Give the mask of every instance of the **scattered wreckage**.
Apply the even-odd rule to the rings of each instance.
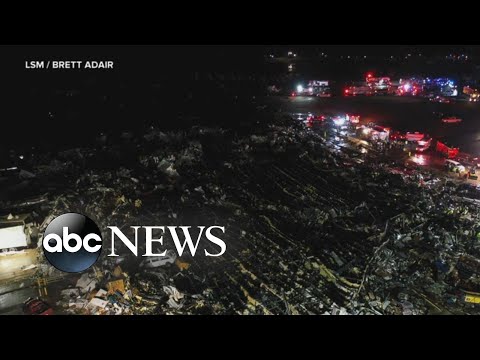
[[[65,283],[64,289],[56,293],[56,307],[66,313],[95,314],[431,314],[479,313],[480,291],[480,226],[478,204],[463,194],[454,182],[416,171],[405,171],[380,158],[373,152],[357,154],[365,160],[352,165],[351,153],[331,150],[326,139],[302,125],[279,117],[275,122],[258,127],[254,133],[239,134],[229,130],[194,127],[190,131],[165,133],[153,128],[140,139],[129,137],[127,146],[105,146],[99,149],[84,148],[40,156],[31,168],[44,201],[30,203],[26,199],[2,201],[1,207],[13,212],[21,202],[21,211],[29,209],[45,217],[40,232],[56,216],[68,211],[77,211],[90,217],[104,230],[109,223],[126,228],[132,224],[151,223],[163,218],[173,225],[184,222],[223,224],[226,228],[228,252],[217,258],[193,257],[186,253],[180,259],[172,254],[158,261],[131,257],[125,252],[119,252],[120,258],[108,258],[105,253],[93,268]]]

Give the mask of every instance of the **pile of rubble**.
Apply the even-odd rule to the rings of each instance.
[[[61,292],[57,304],[68,312],[98,314],[389,314],[478,313],[476,293],[480,291],[480,225],[477,202],[445,179],[437,179],[428,174],[404,173],[371,154],[354,154],[365,159],[361,164],[352,162],[352,152],[333,152],[321,135],[285,120],[279,118],[274,124],[259,126],[255,133],[241,134],[221,129],[194,128],[187,132],[166,133],[153,129],[142,138],[126,137],[124,144],[93,149],[76,149],[56,155],[47,154],[31,163],[39,191],[48,200],[28,205],[45,218],[44,225],[61,213],[75,211],[89,216],[103,229],[112,224],[121,228],[136,224],[192,225],[205,223],[225,226],[227,251],[222,257],[192,257],[187,254],[156,267],[146,268],[139,258],[124,253],[121,264],[102,254],[102,261]],[[5,201],[1,206],[12,211],[20,211],[18,201]]]
[[[84,273],[77,281],[74,287],[66,288],[60,292],[60,298],[57,304],[57,308],[63,308],[65,313],[84,314],[110,314],[114,315],[131,314],[155,314],[168,313],[168,308],[176,309],[180,309],[184,306],[185,300],[185,295],[177,290],[173,285],[167,285],[161,286],[158,290],[158,294],[142,295],[139,289],[144,289],[150,286],[147,279],[131,279],[129,275],[122,271],[121,267],[117,265],[112,272],[106,269],[105,265],[103,271],[95,268],[93,273]],[[158,279],[166,283],[166,279],[162,277],[161,273],[158,273]],[[166,303],[165,310],[159,305],[163,303]],[[148,277],[150,273],[145,273],[143,276]],[[138,288],[132,286],[132,281]]]

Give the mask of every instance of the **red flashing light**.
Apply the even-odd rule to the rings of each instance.
[[[373,76],[372,73],[367,73],[367,77],[370,78]]]
[[[347,89],[345,89],[345,93],[349,93],[349,90]]]

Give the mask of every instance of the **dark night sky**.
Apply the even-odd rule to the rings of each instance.
[[[446,55],[452,52],[468,52],[472,55],[480,55],[480,46],[476,45],[390,45],[360,45],[294,45],[288,46],[284,45],[278,46],[268,47],[269,49],[281,51],[286,51],[290,48],[304,54],[311,54],[319,51],[324,51],[333,55],[362,55],[379,56],[402,55],[413,52],[421,53],[427,56],[431,56]]]
[[[0,74],[4,87],[19,86],[28,86],[35,78],[44,76],[38,71],[34,74],[24,68],[25,60],[115,60],[115,71],[123,76],[137,76],[154,77],[158,74],[172,74],[206,69],[210,71],[237,70],[248,71],[260,68],[266,54],[273,52],[278,56],[285,55],[289,49],[298,52],[300,56],[316,55],[324,51],[332,56],[339,55],[356,55],[379,56],[403,55],[409,53],[421,53],[426,56],[437,55],[446,55],[453,52],[462,53],[466,51],[470,55],[480,55],[480,46],[442,45],[300,45],[228,45],[224,46],[216,45],[181,45],[177,46],[169,45],[142,45],[84,46],[3,46],[0,61]],[[76,73],[84,77],[88,74],[73,71],[63,72],[48,73],[49,82],[57,79],[69,81]]]
[[[425,56],[446,55],[450,53],[464,53],[480,56],[480,46],[442,45],[286,45],[206,45],[166,45],[151,45],[75,46],[21,46],[2,46],[2,57],[0,57],[0,73],[3,91],[9,92],[13,88],[23,88],[35,85],[35,82],[44,83],[52,82],[53,87],[57,81],[69,83],[77,77],[84,79],[93,73],[72,70],[52,72],[25,70],[25,60],[115,60],[115,71],[103,74],[98,72],[94,75],[106,76],[133,77],[158,80],[165,76],[174,78],[193,71],[228,71],[263,72],[264,56],[272,51],[276,56],[285,55],[289,49],[295,51],[301,56],[317,55],[321,52],[327,52],[329,56],[350,55],[385,56],[421,53]]]
[[[289,49],[298,52],[299,56],[317,55],[325,51],[333,61],[323,70],[343,73],[348,64],[336,64],[335,55],[393,56],[417,52],[427,56],[467,52],[469,56],[480,55],[480,46],[465,46],[367,45],[228,45],[224,46],[216,45],[147,46],[142,45],[84,46],[2,46],[2,55],[0,59],[0,96],[3,100],[3,131],[0,135],[0,141],[18,142],[18,138],[12,138],[10,129],[20,129],[22,133],[15,131],[24,144],[30,144],[23,138],[27,135],[37,141],[46,133],[61,125],[67,132],[76,125],[105,124],[124,118],[136,120],[154,116],[148,112],[154,96],[151,92],[152,84],[161,84],[165,89],[176,88],[169,94],[163,94],[157,107],[162,118],[164,109],[175,111],[181,104],[174,101],[185,97],[185,88],[193,88],[197,95],[212,93],[211,84],[188,82],[195,72],[241,73],[245,75],[264,73],[267,67],[265,57],[269,53],[274,52],[276,56],[285,55]],[[115,70],[39,70],[25,69],[25,60],[114,60]],[[57,90],[80,89],[83,97],[88,99],[75,105],[69,104],[78,100],[62,98],[65,106],[59,106]],[[102,101],[104,94],[108,94],[111,101],[97,105]],[[48,114],[52,111],[57,115],[53,121]],[[224,103],[218,97],[214,106]],[[129,106],[120,108],[121,103]],[[379,57],[377,63],[383,63]]]
[[[243,62],[260,58],[271,50],[282,53],[290,49],[297,51],[301,54],[316,54],[319,50],[334,54],[351,54],[379,56],[399,55],[417,51],[427,55],[446,55],[452,52],[468,52],[472,55],[480,55],[480,46],[462,45],[225,45],[151,45],[140,45],[84,46],[80,45],[74,46],[60,46],[3,46],[1,63],[13,64],[24,58],[67,57],[73,58],[114,57],[136,61],[144,61],[149,58],[167,61],[194,62],[211,61],[218,59]]]
[[[289,49],[298,52],[300,56],[317,55],[321,52],[327,52],[329,56],[348,55],[356,55],[379,56],[404,55],[408,53],[421,53],[425,55],[446,55],[453,52],[462,53],[467,50],[468,55],[480,55],[480,46],[438,45],[429,46],[409,45],[256,45],[209,45],[205,46],[199,45],[156,45],[150,46],[145,45],[79,46],[3,46],[0,61],[0,73],[3,91],[9,92],[13,88],[21,89],[26,87],[35,86],[35,82],[54,85],[58,82],[70,83],[77,78],[84,79],[93,73],[71,70],[50,72],[25,70],[25,60],[115,60],[115,72],[101,73],[97,72],[93,75],[106,76],[106,81],[111,81],[110,77],[132,78],[159,80],[166,76],[173,78],[197,71],[239,71],[247,73],[263,71],[265,55],[273,51],[276,56],[285,55]]]

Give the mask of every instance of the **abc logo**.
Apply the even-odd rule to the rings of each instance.
[[[97,225],[89,218],[81,214],[75,213],[66,213],[56,218],[48,225],[43,238],[43,248],[46,259],[55,267],[62,271],[71,273],[84,271],[92,266],[96,262],[100,255],[102,246],[102,240],[100,231]]]

